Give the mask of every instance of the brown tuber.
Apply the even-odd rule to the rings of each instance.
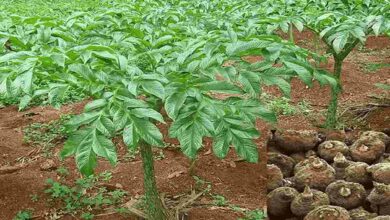
[[[312,156],[298,163],[294,166],[294,174],[295,174],[299,171],[303,169],[309,168],[313,163],[320,163],[326,164],[328,163],[324,160],[320,158],[315,156]]]
[[[302,166],[298,169],[296,169],[296,173],[294,177],[296,186],[298,190],[303,190],[306,184],[307,185],[312,188],[324,191],[327,186],[335,180],[335,170],[328,164],[323,160],[319,158],[311,158],[302,162]]]
[[[351,209],[356,208],[363,205],[364,202],[366,198],[366,192],[364,187],[360,184],[351,182],[347,182],[343,180],[339,180],[337,181],[332,183],[327,187],[325,192],[329,196],[330,204],[335,205],[343,207],[347,209]]]
[[[279,217],[283,216],[287,216],[291,214],[290,207],[292,200],[298,195],[298,191],[293,188],[289,187],[280,187],[270,192],[267,196],[267,205],[268,213],[271,215]]]
[[[349,211],[350,216],[352,220],[365,220],[373,218],[377,216],[377,214],[375,213],[371,213],[367,211],[362,207],[358,207],[360,208],[356,208]]]
[[[334,161],[332,165],[332,166],[335,170],[336,174],[335,175],[337,180],[341,180],[345,178],[345,172],[346,168],[350,165],[350,161],[347,160],[343,154],[339,152],[340,153],[337,153],[333,160]]]
[[[345,173],[344,176],[346,181],[351,182],[359,183],[365,186],[370,185],[372,185],[372,179],[366,169],[369,165],[363,162],[351,162],[351,164],[345,169]]]
[[[378,216],[374,218],[370,219],[371,220],[390,220],[390,215],[386,215],[388,216]]]
[[[320,206],[309,212],[307,216],[303,219],[306,220],[349,220],[351,219],[349,214],[347,210],[341,207],[328,205],[323,205],[325,206]]]
[[[386,134],[382,132],[374,131],[366,131],[362,133],[360,137],[369,137],[376,138],[382,141],[385,145],[388,151],[390,151],[390,137]]]
[[[386,184],[374,182],[374,188],[370,193],[367,198],[367,200],[371,203],[371,207],[374,211],[380,215],[390,215],[390,184]]]
[[[291,210],[294,215],[299,216],[304,216],[316,207],[324,205],[328,205],[330,204],[328,196],[323,192],[317,190],[311,189],[309,188],[311,187],[306,186],[303,192],[296,196],[292,202],[291,205]]]
[[[367,170],[372,176],[374,181],[381,183],[390,184],[390,163],[377,163],[379,164],[372,165],[367,168]]]
[[[283,186],[283,175],[281,171],[278,166],[271,164],[267,164],[267,188],[268,192],[273,190],[279,187]]]
[[[370,164],[378,160],[385,151],[385,144],[380,139],[370,136],[365,136],[360,138],[351,146],[350,150],[351,156],[354,161],[364,162]]]
[[[280,131],[276,131],[273,136],[272,139],[275,145],[275,147],[285,152],[291,153],[308,151],[316,147],[321,141],[320,137],[317,131],[309,131],[307,130],[303,131],[287,130],[282,132]]]
[[[267,154],[268,158],[267,163],[269,164],[273,164],[279,167],[282,172],[284,177],[289,177],[293,174],[292,173],[294,166],[294,160],[286,155],[280,153],[272,152],[268,152]]]
[[[339,153],[339,152],[346,156],[349,154],[349,147],[344,143],[340,141],[329,140],[322,143],[318,146],[318,152],[319,156],[329,162],[332,162],[337,153]]]

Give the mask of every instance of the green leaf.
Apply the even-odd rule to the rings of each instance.
[[[19,103],[19,111],[24,110],[28,105],[32,99],[33,98],[29,95],[26,95],[22,97]]]
[[[97,134],[97,132],[94,132],[92,144],[92,148],[94,152],[97,155],[101,157],[103,157],[110,161],[111,165],[115,165],[117,162],[117,156],[116,152],[115,147],[111,140],[106,137],[102,135]]]
[[[187,94],[184,92],[177,92],[179,93],[175,93],[167,97],[167,98],[164,104],[166,112],[171,119],[176,119],[177,116],[187,97]]]
[[[289,97],[291,92],[291,87],[289,83],[284,79],[280,77],[271,76],[267,75],[263,75],[261,79],[265,82],[266,85],[277,85],[282,91],[285,96]]]
[[[129,112],[139,118],[151,118],[156,120],[162,123],[165,123],[163,118],[161,114],[158,112],[152,109],[148,108],[135,108],[137,109],[133,109]]]
[[[154,124],[149,121],[144,119],[140,119],[132,117],[132,120],[134,124],[135,129],[138,135],[147,143],[154,146],[163,146],[163,140],[162,142],[163,137],[160,131]]]
[[[381,28],[383,22],[382,20],[378,20],[377,22],[373,24],[372,29],[373,30],[375,35],[378,36],[379,36],[380,32],[380,28]]]
[[[303,23],[301,21],[297,20],[293,20],[292,22],[299,32],[302,32],[304,27]]]
[[[130,148],[135,149],[138,143],[139,139],[139,138],[136,134],[136,132],[134,128],[133,124],[129,124],[131,125],[126,126],[123,132],[123,139],[125,144]]]
[[[213,152],[218,158],[222,159],[226,157],[229,151],[230,147],[231,136],[230,133],[225,133],[225,135],[221,135],[215,138],[213,142],[213,148],[212,146]]]
[[[258,151],[257,147],[253,142],[252,140],[240,138],[233,136],[233,142],[232,140],[235,149],[238,155],[247,161],[250,162],[254,163],[258,162]]]
[[[84,110],[86,112],[90,112],[95,110],[100,109],[105,106],[106,106],[107,102],[105,99],[96,99],[98,100],[94,100],[90,102],[85,105]]]
[[[241,92],[241,90],[237,87],[227,82],[221,81],[212,81],[210,82],[202,83],[197,85],[197,86],[200,90],[207,91],[213,91],[226,93],[233,94],[240,94]]]
[[[164,99],[165,93],[164,87],[161,83],[157,81],[152,81],[146,80],[141,83],[141,84],[144,90],[149,93],[155,96],[161,98],[159,99]]]
[[[116,130],[116,128],[112,121],[107,117],[105,116],[103,116],[99,118],[100,119],[96,121],[96,128],[104,135],[109,137],[114,135]]]
[[[310,71],[304,66],[299,63],[300,62],[288,61],[284,61],[283,63],[289,68],[296,72],[298,75],[298,77],[308,85],[311,86],[312,84],[312,75]]]
[[[92,148],[93,146],[92,144],[93,138],[92,136],[94,131],[93,129],[89,129],[87,130],[77,131],[81,133],[80,134],[81,139],[78,145],[77,144],[76,155],[76,164],[81,173],[88,176],[93,174],[94,168],[96,167],[97,159],[95,154]]]
[[[335,39],[332,44],[333,46],[333,48],[338,55],[344,48],[347,43],[348,39],[348,34],[343,34],[339,36],[335,38]]]
[[[195,158],[198,151],[202,146],[202,131],[201,133],[202,128],[197,125],[197,123],[193,123],[191,126],[184,130],[178,138],[180,143],[181,147],[183,153],[190,158],[194,159]]]

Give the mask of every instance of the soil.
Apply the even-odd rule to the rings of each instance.
[[[23,128],[31,123],[42,122],[49,122],[59,118],[61,114],[80,113],[86,102],[82,102],[65,106],[58,110],[48,107],[35,107],[23,112],[18,112],[17,107],[13,106],[0,109],[0,168],[11,166],[16,167],[16,171],[4,174],[0,172],[0,219],[8,220],[13,218],[18,211],[32,208],[37,219],[42,219],[43,215],[53,209],[46,203],[47,195],[43,192],[46,188],[45,182],[46,178],[60,179],[56,171],[41,171],[40,165],[48,159],[34,152],[35,148],[23,143]],[[263,209],[266,204],[266,150],[265,143],[271,128],[300,130],[307,129],[319,129],[315,126],[324,118],[320,114],[313,117],[301,115],[285,116],[280,116],[277,125],[269,125],[259,121],[257,125],[263,136],[256,141],[259,148],[260,164],[252,164],[237,161],[237,156],[232,152],[223,160],[218,159],[210,153],[210,142],[206,140],[197,160],[195,168],[195,175],[211,183],[212,187],[212,193],[222,195],[232,204],[249,209]],[[390,39],[385,37],[368,39],[365,49],[353,51],[344,63],[342,76],[343,90],[340,101],[340,106],[367,103],[372,101],[369,95],[384,95],[389,93],[375,87],[374,83],[385,83],[390,77],[390,70],[388,66],[371,71],[367,71],[367,65],[374,63],[390,63]],[[164,158],[155,162],[157,183],[160,193],[173,196],[188,193],[195,188],[195,180],[188,174],[190,162],[179,150],[171,149],[163,149]],[[107,170],[113,173],[111,184],[120,183],[125,191],[129,191],[129,199],[143,194],[141,162],[139,156],[131,161],[124,160],[125,148],[122,142],[116,139],[119,155],[121,161],[116,167],[112,167],[105,161],[100,161],[97,172]],[[328,87],[321,87],[316,83],[309,89],[298,80],[292,80],[292,102],[297,103],[304,100],[310,103],[316,112],[320,112],[326,109],[330,92]],[[213,199],[205,195],[197,204],[202,206],[192,208],[188,213],[190,219],[202,220],[221,219],[231,220],[239,218],[240,214],[223,208],[209,205]],[[380,108],[368,115],[367,120],[367,126],[376,130],[388,129],[390,125],[389,121],[390,113],[389,108]],[[58,160],[58,152],[62,148],[61,144],[54,149],[55,153],[52,158],[58,167],[63,165],[69,169],[70,175],[65,178],[68,183],[80,177],[73,158],[69,158],[62,162]],[[296,42],[303,47],[313,48],[311,32],[296,33]],[[118,215],[100,216],[96,219],[126,219]],[[275,87],[263,88],[274,95],[281,95]],[[326,69],[331,70],[333,62],[330,58],[328,64],[323,64]],[[31,195],[38,195],[39,199],[36,203],[31,200]],[[176,140],[166,138],[165,142],[177,144]],[[166,134],[166,127],[160,126],[161,130]],[[76,219],[68,216],[62,219]]]

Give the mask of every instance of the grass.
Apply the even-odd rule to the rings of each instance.
[[[65,123],[70,119],[71,115],[62,115],[60,119],[53,121],[49,123],[35,123],[31,124],[24,128],[23,132],[24,134],[24,142],[32,146],[41,148],[45,157],[49,157],[52,156],[51,151],[60,140],[64,139],[66,135],[65,132]]]
[[[365,71],[371,73],[378,71],[379,69],[386,68],[390,67],[390,63],[367,63],[369,64],[365,64]]]
[[[275,97],[268,94],[263,94],[262,93],[261,98],[267,105],[270,110],[274,112],[278,115],[287,115],[287,116],[300,114],[307,115],[312,112],[312,108],[309,102],[308,102],[304,100],[300,101],[297,105],[292,104],[290,99],[285,97]]]
[[[93,219],[95,215],[91,212],[98,212],[103,210],[108,207],[119,207],[123,202],[128,192],[118,189],[109,191],[105,187],[101,186],[101,183],[108,182],[112,177],[111,173],[106,172],[95,176],[86,177],[82,179],[78,179],[71,185],[49,179],[47,181],[47,188],[45,192],[49,197],[46,202],[50,204],[58,204],[61,206],[54,212],[64,215],[70,214],[71,215],[78,216],[82,219]],[[28,210],[23,210],[18,212],[14,219],[20,220],[31,219],[32,215],[32,211]],[[31,199],[35,201],[39,200],[37,195],[31,195]]]

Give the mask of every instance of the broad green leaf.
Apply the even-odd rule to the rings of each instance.
[[[333,48],[338,55],[344,48],[347,43],[348,39],[348,34],[343,34],[339,36],[335,38],[335,39],[332,44],[333,46]]]
[[[164,103],[165,109],[168,115],[171,119],[176,119],[177,116],[187,97],[187,94],[184,92],[177,92],[179,93],[174,93],[170,96],[168,96]]]
[[[147,143],[154,146],[163,146],[163,137],[160,131],[154,124],[149,121],[145,119],[140,119],[133,117],[132,116],[132,120],[136,131],[139,136]]]
[[[115,165],[117,162],[117,156],[116,152],[115,147],[111,140],[106,137],[102,135],[100,135],[95,132],[93,136],[92,147],[95,154],[101,157],[103,157],[110,161],[111,165]]]
[[[19,103],[19,111],[24,110],[28,105],[32,99],[33,98],[29,95],[26,95],[22,97]]]
[[[85,105],[84,110],[86,112],[90,112],[95,110],[100,109],[105,106],[106,106],[107,102],[105,99],[96,99],[98,100],[94,100],[90,102]]]
[[[300,63],[291,61],[284,61],[283,63],[289,68],[295,71],[298,75],[298,77],[308,85],[311,86],[312,84],[312,75],[310,71],[304,66],[300,65]]]
[[[125,144],[130,148],[135,149],[138,143],[139,139],[134,128],[133,124],[129,124],[131,125],[126,126],[123,131],[123,139]]]
[[[152,109],[148,108],[135,108],[137,109],[133,109],[129,112],[139,118],[150,118],[158,121],[162,123],[165,123],[163,118],[161,114],[158,112]]]
[[[156,81],[151,81],[147,80],[142,82],[141,85],[145,91],[151,94],[160,98],[160,99],[164,99],[165,93],[164,87],[160,82]]]
[[[201,132],[202,128],[201,128],[195,123],[182,132],[180,136],[178,137],[181,147],[183,153],[190,158],[194,159],[195,158],[198,151],[202,146],[202,134]]]

